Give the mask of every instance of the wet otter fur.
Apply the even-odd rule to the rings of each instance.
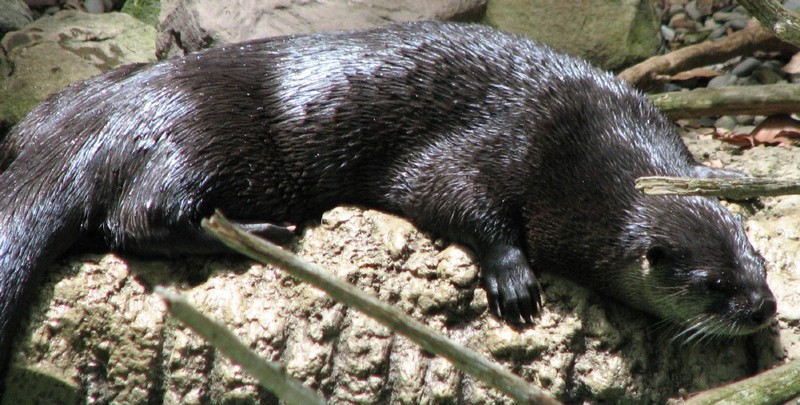
[[[701,176],[732,175],[697,164],[669,122],[639,93],[587,63],[522,38],[477,25],[418,22],[369,30],[271,38],[212,49],[165,62],[126,66],[67,88],[39,105],[9,133],[0,146],[0,342],[5,353],[25,302],[52,261],[84,238],[102,238],[108,249],[153,254],[196,254],[226,251],[200,228],[200,221],[215,210],[269,237],[272,223],[301,223],[339,204],[356,204],[401,214],[422,228],[470,247],[476,254],[492,311],[513,323],[530,322],[542,304],[535,272],[551,271],[584,283],[635,307],[682,325],[686,333],[745,334],[763,327],[775,312],[775,300],[767,285],[764,261],[746,239],[742,223],[711,198],[642,196],[633,189],[634,177],[645,175]]]

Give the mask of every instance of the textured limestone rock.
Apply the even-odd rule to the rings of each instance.
[[[460,398],[469,403],[510,402],[505,396],[461,374],[445,360],[431,356],[363,315],[329,299],[325,294],[282,274],[279,270],[235,258],[155,260],[109,255],[84,255],[60,262],[46,282],[19,337],[8,384],[17,394],[59,392],[56,398],[70,397],[103,402],[216,403],[238,400],[269,404],[274,398],[195,335],[166,316],[163,304],[151,292],[154,285],[167,285],[181,292],[204,312],[224,322],[267,359],[284,362],[288,371],[334,403],[352,402],[383,403],[457,402]],[[544,275],[545,309],[532,327],[515,330],[487,313],[486,295],[478,286],[478,271],[465,250],[430,240],[404,220],[386,214],[354,208],[337,208],[325,214],[320,224],[307,228],[296,249],[302,257],[392,304],[453,339],[488,356],[561,399],[571,402],[610,401],[661,402],[685,389],[691,392],[738,379],[780,362],[784,358],[799,359],[798,294],[790,283],[797,283],[796,269],[782,265],[800,259],[798,251],[783,251],[784,237],[767,228],[773,248],[764,245],[761,237],[754,239],[774,266],[773,251],[786,257],[771,272],[771,283],[778,296],[780,334],[773,328],[750,337],[721,342],[714,340],[687,345],[672,340],[676,328],[557,277]]]
[[[25,2],[21,0],[0,0],[0,39],[6,32],[15,31],[21,29],[33,20],[33,14]]]
[[[660,25],[656,17],[652,2],[648,0],[625,0],[617,1],[595,0],[584,1],[520,0],[493,0],[489,3],[484,22],[504,30],[521,34],[572,54],[580,56],[607,70],[617,70],[656,54],[661,44]]]
[[[122,65],[155,60],[154,47],[155,29],[126,14],[121,13],[91,14],[74,11],[62,11],[51,17],[44,17],[26,26],[23,30],[11,32],[5,35],[0,43],[0,95],[0,127],[8,127],[17,121],[33,107],[50,94],[62,89],[71,83],[88,78]]]
[[[322,32],[349,29],[368,28],[395,22],[429,19],[467,21],[477,21],[482,17],[486,7],[487,0],[380,0],[360,1],[340,0],[320,1],[298,0],[239,0],[235,1],[219,0],[163,0],[157,48],[159,60],[209,47],[256,38],[310,32]]]

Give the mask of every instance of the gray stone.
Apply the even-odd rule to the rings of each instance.
[[[656,54],[661,45],[660,26],[651,1],[647,0],[622,0],[618,1],[592,0],[578,2],[568,1],[557,2],[550,0],[491,0],[488,5],[485,22],[506,31],[522,34],[560,50],[583,57],[597,65],[608,70],[617,70],[638,62]]]
[[[675,38],[676,34],[674,30],[668,26],[667,25],[663,25],[660,27],[662,36],[663,37],[665,41],[671,41]]]
[[[670,18],[679,13],[684,13],[685,9],[684,5],[679,3],[674,3],[676,4],[673,4],[669,7],[668,16]]]
[[[333,0],[328,1],[288,0],[277,1],[244,0],[233,3],[227,0],[164,0],[162,4],[162,10],[157,43],[157,55],[161,59],[184,54],[204,48],[256,38],[310,32],[322,32],[349,29],[369,28],[396,22],[427,19],[436,20],[476,21],[482,17],[486,9],[486,0],[373,0],[369,1]]]
[[[721,22],[723,23],[731,20],[739,16],[735,14],[734,13],[722,11],[718,11],[713,14],[712,17],[715,21]]]
[[[1,41],[2,53],[0,57],[0,94],[4,95],[0,100],[0,126],[10,126],[48,95],[65,87],[71,83],[91,77],[121,65],[154,60],[154,47],[155,29],[126,14],[119,13],[91,14],[74,11],[62,11],[51,17],[43,17],[28,25],[25,29],[9,33]]]
[[[685,9],[686,14],[692,19],[698,21],[703,17],[703,16],[702,12],[698,9],[696,0],[693,0],[686,4]]]
[[[758,67],[762,64],[762,61],[756,58],[748,57],[737,64],[730,72],[735,75],[740,77],[749,75]]]
[[[0,0],[0,39],[6,33],[12,31],[20,30],[26,25],[33,21],[33,15],[26,3],[22,0]]]
[[[714,127],[719,128],[727,129],[728,130],[732,130],[737,124],[737,123],[734,117],[728,115],[722,116],[717,119],[714,124]]]
[[[737,17],[727,22],[725,25],[734,30],[740,30],[745,28],[748,24],[748,17],[740,14]]]
[[[707,86],[709,88],[718,88],[723,87],[730,86],[736,83],[737,77],[730,73],[725,73],[725,74],[712,78],[709,82]]]
[[[751,115],[744,114],[740,114],[735,116],[736,123],[740,125],[752,125],[754,121],[754,117]]]
[[[752,76],[758,83],[763,84],[775,84],[779,82],[783,79],[780,74],[776,73],[775,71],[768,68],[760,67],[753,71]]]

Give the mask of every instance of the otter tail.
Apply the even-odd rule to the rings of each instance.
[[[86,182],[73,182],[63,176],[54,176],[52,172],[39,177],[32,175],[36,170],[16,159],[0,177],[0,379],[0,394],[2,394],[10,355],[11,343],[21,316],[42,274],[56,256],[64,253],[71,246],[86,224],[86,212],[81,207],[83,202],[77,195],[76,184],[86,184]]]

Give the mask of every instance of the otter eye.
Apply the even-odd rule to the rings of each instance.
[[[668,256],[666,248],[657,245],[649,248],[646,254],[646,257],[649,263],[653,268],[665,260]]]
[[[721,279],[716,279],[710,281],[706,283],[706,287],[709,291],[713,292],[724,293],[727,289],[727,284]]]

